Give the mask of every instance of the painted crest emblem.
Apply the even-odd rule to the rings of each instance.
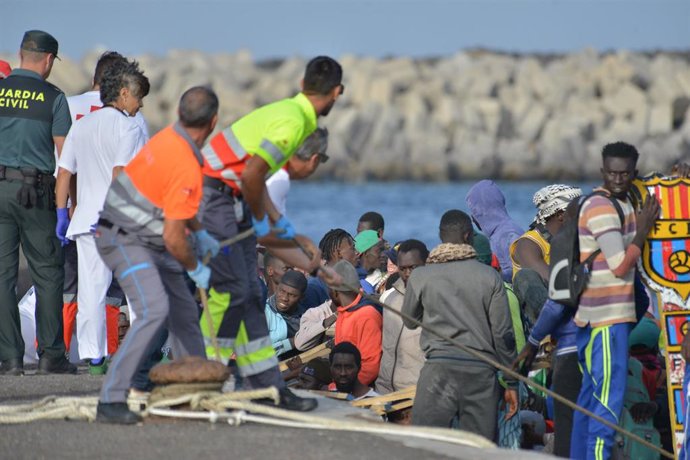
[[[645,195],[652,194],[658,198],[661,205],[661,213],[642,250],[641,262],[644,274],[649,286],[660,293],[665,304],[673,304],[682,309],[690,309],[690,179],[666,178],[656,176],[645,180],[637,185],[638,198],[644,199]]]
[[[638,208],[643,201],[650,194],[655,195],[660,202],[661,212],[644,245],[640,262],[641,274],[650,290],[651,299],[660,320],[666,345],[666,362],[670,415],[675,439],[674,448],[677,455],[685,437],[686,394],[682,386],[687,365],[681,355],[681,345],[690,328],[690,179],[668,178],[657,174],[652,176],[636,179],[632,193],[633,204]]]

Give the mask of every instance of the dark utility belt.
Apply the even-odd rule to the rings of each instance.
[[[48,175],[38,172],[37,168],[25,168],[19,169],[0,165],[0,180],[10,180],[23,181],[26,176],[31,176],[36,177],[38,183],[40,183],[43,178]],[[27,174],[26,174],[21,170],[26,170]]]
[[[214,178],[207,176],[203,176],[203,186],[216,190],[222,193],[227,194],[236,198],[240,198],[241,194],[234,189],[228,185],[221,179]]]
[[[115,226],[117,233],[124,235],[126,235],[129,233],[107,220],[108,219],[99,218],[98,223],[98,225],[102,226],[108,229],[113,229]]]

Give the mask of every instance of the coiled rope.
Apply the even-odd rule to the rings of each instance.
[[[190,393],[194,386],[186,385],[172,386],[167,393],[181,394],[167,398],[153,399],[147,409],[141,413],[145,417],[153,416],[205,420],[215,423],[225,419],[232,427],[248,422],[303,429],[319,429],[390,435],[438,441],[484,449],[497,447],[493,443],[478,435],[457,430],[422,427],[394,426],[364,421],[355,422],[336,420],[282,409],[252,402],[257,399],[268,399],[277,404],[280,398],[278,390],[274,387],[263,389],[225,393],[214,391],[198,391]],[[0,424],[21,424],[44,420],[81,420],[93,422],[96,418],[97,397],[65,397],[59,398],[50,396],[34,403],[0,406]],[[191,408],[186,411],[172,408],[187,405]]]

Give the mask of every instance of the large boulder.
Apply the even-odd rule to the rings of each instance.
[[[453,140],[452,146],[448,156],[449,179],[458,180],[478,179],[490,177],[495,177],[500,167],[500,163],[495,156],[496,146],[496,140],[492,137],[485,133],[465,129],[456,131]]]

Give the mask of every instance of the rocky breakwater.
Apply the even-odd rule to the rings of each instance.
[[[484,178],[526,179],[541,178],[581,179],[598,177],[601,147],[619,139],[636,145],[641,153],[640,171],[665,170],[680,158],[690,159],[690,66],[687,55],[668,53],[597,52],[590,49],[558,56],[511,55],[471,50],[446,57],[430,59],[391,58],[378,59],[348,55],[339,57],[345,71],[345,94],[331,114],[320,122],[330,130],[330,161],[319,168],[318,177],[346,180],[378,179],[382,180],[404,179],[437,181]],[[211,84],[221,98],[221,127],[256,107],[296,92],[307,59],[300,57],[258,62],[246,51],[215,56],[194,51],[170,51],[166,56],[136,55],[153,86],[143,109],[152,133],[174,120],[177,100],[184,89],[192,85]],[[66,59],[56,65],[49,79],[70,95],[86,90],[98,53],[94,51],[79,62]]]

